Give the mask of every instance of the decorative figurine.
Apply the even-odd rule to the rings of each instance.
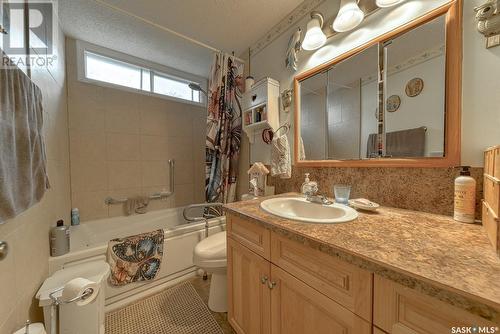
[[[298,28],[295,33],[291,36],[289,41],[286,53],[286,58],[285,62],[286,68],[291,69],[295,71],[297,70],[297,63],[298,59],[297,54],[300,50],[301,48],[301,32],[302,32],[300,28]]]

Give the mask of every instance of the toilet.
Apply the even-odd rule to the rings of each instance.
[[[211,277],[209,297],[208,305],[211,310],[217,312],[227,312],[227,266],[226,243],[226,232],[224,231],[210,236],[202,240],[195,246],[193,258],[194,264],[212,275]]]

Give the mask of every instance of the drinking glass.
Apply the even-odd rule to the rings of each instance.
[[[335,202],[347,205],[350,195],[351,187],[350,185],[340,184],[335,184],[334,187]]]

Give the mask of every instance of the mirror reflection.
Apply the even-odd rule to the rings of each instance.
[[[393,39],[376,44],[300,82],[300,133],[303,146],[303,160],[354,160],[374,158],[444,157],[445,115],[445,70],[446,66],[445,37],[445,20],[443,16],[420,26]]]

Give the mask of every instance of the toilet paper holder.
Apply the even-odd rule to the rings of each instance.
[[[73,303],[81,300],[82,301],[87,299],[92,296],[94,292],[94,288],[88,288],[84,290],[82,294],[73,298],[69,300],[62,300],[58,297],[55,296],[56,293],[61,291],[65,288],[63,287],[59,287],[61,288],[56,289],[49,294],[49,297],[52,301],[54,305],[67,304]]]

